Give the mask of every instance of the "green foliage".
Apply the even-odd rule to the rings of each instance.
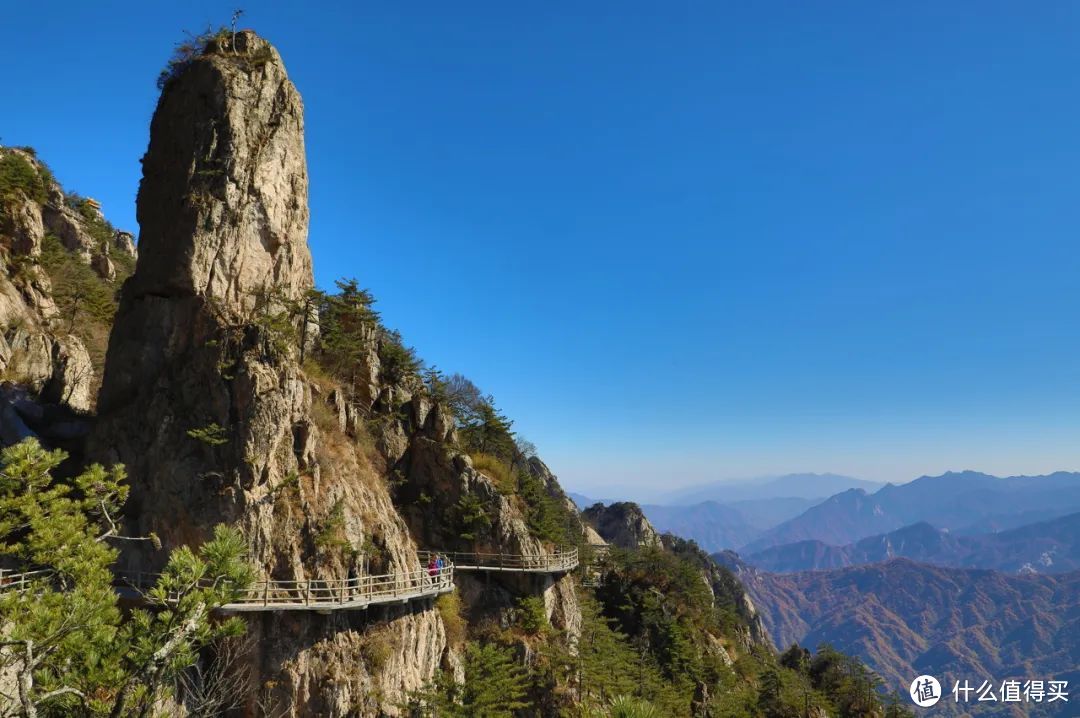
[[[400,334],[396,331],[383,329],[378,346],[378,354],[380,362],[381,379],[387,384],[397,384],[409,377],[418,376],[423,368],[423,362],[417,355],[415,349],[405,345]]]
[[[312,314],[317,294],[313,292],[296,300],[292,299],[280,286],[264,285],[254,295],[255,302],[254,325],[259,328],[265,354],[274,359],[281,359],[289,356],[296,347],[303,353],[304,345],[302,334],[306,333],[307,323],[306,318]]]
[[[527,467],[517,469],[518,493],[523,502],[526,521],[532,533],[542,540],[561,545],[573,544],[580,539],[575,518],[570,512],[566,504],[551,495],[541,479],[533,475]]]
[[[110,326],[117,307],[115,296],[116,289],[96,274],[90,267],[64,248],[58,239],[52,235],[47,235],[43,241],[40,263],[49,275],[53,288],[53,296],[62,320],[66,323],[68,332],[76,331],[79,324],[85,320]]]
[[[856,658],[841,653],[827,645],[821,645],[803,673],[814,688],[827,696],[841,718],[884,713],[885,703],[881,693],[881,679]],[[915,715],[897,706],[892,706],[894,715],[898,709],[903,716]]]
[[[518,710],[528,708],[530,704],[526,700],[528,681],[526,669],[518,664],[510,650],[493,643],[469,643],[466,647],[464,658],[465,683],[458,685],[448,673],[440,674],[433,686],[412,699],[411,714],[428,718],[512,718]]]
[[[71,192],[64,199],[78,211],[83,221],[83,225],[89,235],[93,238],[98,249],[103,253],[107,252],[114,240],[116,233],[115,227],[101,216],[100,212],[86,199]],[[121,253],[109,255],[118,269],[118,279],[122,282],[131,272],[123,273],[129,269],[133,271],[134,267],[129,258]]]
[[[518,600],[517,613],[517,625],[527,634],[536,636],[550,627],[547,617],[546,608],[543,598],[535,595],[523,597]]]
[[[661,711],[648,701],[625,695],[615,697],[611,702],[608,716],[612,718],[663,718]]]
[[[0,204],[5,204],[10,201],[17,198],[20,194],[40,204],[44,204],[47,198],[48,185],[44,176],[35,169],[34,165],[20,154],[13,152],[0,150]]]
[[[205,426],[191,429],[186,432],[187,436],[210,446],[220,446],[228,443],[227,430],[216,423],[217,422],[213,422]]]
[[[201,34],[195,35],[188,34],[184,40],[176,44],[172,55],[164,68],[159,74],[157,81],[157,88],[162,91],[171,81],[177,77],[205,52],[212,41],[224,38],[230,34],[228,28],[221,27],[216,30],[209,28]]]
[[[317,305],[320,327],[319,363],[334,377],[353,387],[359,382],[364,361],[367,354],[373,347],[379,316],[373,308],[375,299],[369,290],[360,288],[356,279],[337,280],[337,294],[321,294]]]
[[[117,308],[116,297],[119,283],[111,284],[97,275],[90,267],[73,254],[67,251],[56,237],[48,234],[43,240],[39,263],[49,277],[52,288],[52,295],[58,311],[58,320],[62,331],[73,334],[80,338],[87,349],[98,376],[102,373],[108,337]]]
[[[569,683],[576,687],[576,700],[584,706],[608,707],[608,702],[617,696],[634,695],[649,701],[664,710],[665,715],[687,715],[691,694],[685,690],[681,691],[662,676],[655,662],[647,652],[633,645],[632,639],[614,628],[613,621],[602,614],[600,605],[585,597],[580,601],[583,623],[577,658],[571,657],[569,664]]]
[[[515,458],[515,447],[511,427],[513,422],[495,408],[492,397],[487,397],[474,406],[466,418],[461,420],[460,431],[461,441],[468,451],[496,456],[508,460]]]
[[[517,483],[508,463],[496,456],[477,452],[469,455],[476,470],[486,475],[493,480],[500,493],[507,495],[515,493]]]
[[[340,498],[333,505],[325,522],[315,538],[316,545],[325,548],[352,549],[351,544],[345,531],[345,523],[344,504]]]
[[[43,571],[25,592],[0,592],[0,612],[4,617],[4,651],[0,653],[0,672],[19,675],[28,689],[19,695],[20,714],[79,716],[142,716],[169,691],[175,679],[195,661],[200,649],[244,629],[238,619],[214,622],[209,612],[234,599],[252,580],[251,569],[242,561],[246,543],[236,530],[218,527],[213,538],[197,552],[184,547],[173,552],[156,585],[145,596],[152,610],[137,608],[123,619],[118,608],[111,567],[118,553],[109,542],[119,538],[114,520],[128,495],[121,467],[110,470],[94,465],[70,481],[57,481],[52,474],[66,456],[62,451],[47,451],[31,438],[0,453],[0,552],[17,571]]]
[[[468,625],[463,615],[463,609],[459,593],[452,592],[440,595],[436,600],[435,605],[445,626],[447,644],[452,647],[456,647],[462,644],[465,639]]]
[[[478,495],[471,493],[463,493],[454,506],[455,523],[461,538],[470,541],[475,540],[492,525],[492,520],[487,507]]]
[[[377,672],[383,669],[393,652],[393,643],[389,634],[385,631],[374,630],[362,635],[360,646],[360,652],[370,672]]]
[[[722,631],[713,603],[713,597],[698,568],[689,561],[656,547],[648,547],[633,552],[612,551],[608,559],[612,567],[597,594],[605,606],[605,613],[615,619],[622,630],[647,641],[665,675],[672,679],[698,681],[713,677],[706,669],[703,653],[691,638],[706,630],[718,635]]]

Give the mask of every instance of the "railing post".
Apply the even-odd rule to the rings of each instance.
[[[305,582],[305,605],[310,605],[310,579]]]

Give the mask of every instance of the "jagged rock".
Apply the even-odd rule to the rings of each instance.
[[[595,546],[607,545],[607,543],[599,533],[591,526],[586,523],[583,530],[585,543]]]
[[[77,337],[71,335],[56,337],[44,332],[25,328],[17,328],[10,334],[0,355],[5,373],[11,380],[21,383],[40,393],[43,401],[63,404],[77,411],[87,411],[93,406],[93,394],[94,371],[89,355],[85,347]]]
[[[113,239],[113,247],[120,252],[132,258],[137,258],[137,250],[134,235],[129,232],[121,230],[117,230]]]
[[[66,405],[77,411],[89,411],[93,404],[93,394],[94,369],[88,352],[80,340],[72,334],[57,338],[53,341],[51,354],[52,374],[42,391],[43,400]]]
[[[336,389],[329,394],[327,400],[333,410],[338,427],[340,431],[345,432],[348,430],[348,418],[347,403],[343,391]]]
[[[93,237],[85,230],[83,217],[62,202],[55,204],[50,202],[42,208],[42,215],[45,226],[50,233],[56,236],[67,250],[79,256],[82,261],[89,264],[97,248]]]
[[[52,362],[53,352],[53,342],[46,334],[26,328],[18,327],[8,336],[9,358],[4,371],[11,380],[28,385],[39,392],[54,374]]]
[[[405,480],[397,496],[398,507],[422,545],[443,550],[521,555],[541,555],[557,547],[547,546],[533,535],[515,502],[503,494],[491,479],[474,469],[469,456],[453,449],[448,443],[428,437],[431,430],[453,420],[441,407],[419,412],[424,418],[423,424],[409,439],[408,448],[398,465]],[[489,582],[462,574],[458,579],[462,600],[474,617],[485,616],[504,626],[510,625],[518,600],[524,596],[539,595],[543,597],[548,620],[556,627],[565,631],[572,642],[580,634],[582,618],[571,576],[521,575],[506,573]],[[464,500],[479,502],[489,522],[485,527],[471,527],[468,532],[452,518],[455,506]],[[414,397],[414,420],[417,403]]]
[[[90,260],[90,265],[99,276],[108,281],[113,281],[116,276],[116,272],[114,264],[106,253],[95,253]]]
[[[582,518],[592,526],[605,541],[623,548],[635,548],[647,546],[659,546],[661,542],[659,535],[636,503],[629,502],[617,502],[607,506],[598,503],[582,512]]]
[[[418,568],[416,547],[390,499],[386,482],[362,451],[341,430],[344,398],[332,398],[332,420],[316,425],[330,392],[317,397],[299,365],[298,348],[287,346],[258,320],[268,302],[299,299],[314,284],[307,239],[308,215],[302,103],[274,47],[246,30],[223,46],[213,43],[165,86],[153,119],[138,198],[139,256],[134,275],[125,283],[110,339],[96,425],[89,446],[94,460],[126,464],[132,489],[127,507],[128,530],[138,534],[157,533],[166,549],[202,542],[219,521],[239,525],[249,540],[249,556],[259,572],[278,579],[345,578],[350,573],[402,572]],[[255,693],[271,685],[276,715],[392,715],[404,693],[429,682],[441,659],[446,643],[439,614],[423,603],[390,610],[323,616],[313,613],[251,614],[247,623],[256,647],[250,659]],[[168,554],[141,545],[130,547],[120,559],[126,567],[155,570]],[[342,538],[365,555],[324,546],[317,538],[334,512],[340,512]],[[383,633],[388,646],[378,662],[365,655],[365,644]],[[200,429],[221,426],[225,443],[200,441]]]
[[[311,258],[306,244],[308,221],[306,162],[303,135],[303,106],[299,95],[287,77],[277,51],[251,32],[236,34],[236,54],[211,53],[194,62],[164,90],[151,125],[151,143],[143,160],[144,176],[138,199],[140,261],[131,294],[137,296],[158,290],[169,296],[196,296],[218,305],[217,309],[233,320],[249,320],[261,293],[267,287],[294,299],[311,286]],[[266,52],[266,60],[256,67],[244,58]]]
[[[4,234],[10,237],[10,249],[13,254],[34,257],[40,256],[41,245],[45,232],[40,205],[30,199],[26,198],[20,201],[9,203],[5,211],[0,213],[0,234]]]

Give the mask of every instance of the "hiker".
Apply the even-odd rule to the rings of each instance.
[[[444,570],[446,563],[442,555],[437,555],[437,559],[436,563],[437,569],[437,573],[441,580]]]
[[[438,563],[437,559],[435,555],[430,557],[427,568],[429,579],[433,583],[438,573]]]
[[[354,566],[350,565],[347,576],[346,584],[348,600],[351,600],[356,594],[358,581],[357,580],[357,574]]]

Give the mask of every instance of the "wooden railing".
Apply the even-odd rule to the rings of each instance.
[[[238,597],[220,609],[229,611],[311,610],[318,611],[365,608],[371,604],[402,603],[420,598],[436,596],[454,590],[453,576],[454,566],[448,565],[433,575],[426,568],[402,573],[360,576],[347,579],[330,580],[322,579],[284,581],[270,580],[258,581],[242,591]],[[140,572],[121,572],[116,575],[114,585],[122,595],[140,600],[157,582],[159,574]],[[0,593],[14,591],[22,593],[30,589],[35,582],[49,577],[52,573],[46,570],[18,574],[10,573],[0,574]]]
[[[25,592],[31,588],[35,583],[47,579],[52,576],[52,571],[48,570],[40,570],[20,573],[16,573],[0,569],[0,594],[13,592],[20,594]]]
[[[433,575],[426,568],[407,572],[376,575],[366,575],[344,579],[270,580],[257,581],[243,591],[238,597],[220,608],[230,611],[313,610],[331,610],[364,608],[369,605],[401,602],[438,595],[454,590],[453,577],[454,565],[447,565]],[[118,582],[142,594],[157,582],[157,574],[130,573],[118,575]]]
[[[537,573],[562,573],[574,570],[579,565],[578,548],[556,550],[550,553],[530,554],[472,552],[447,552],[425,551],[419,552],[421,562],[426,564],[432,556],[441,556],[459,571],[499,571]]]

